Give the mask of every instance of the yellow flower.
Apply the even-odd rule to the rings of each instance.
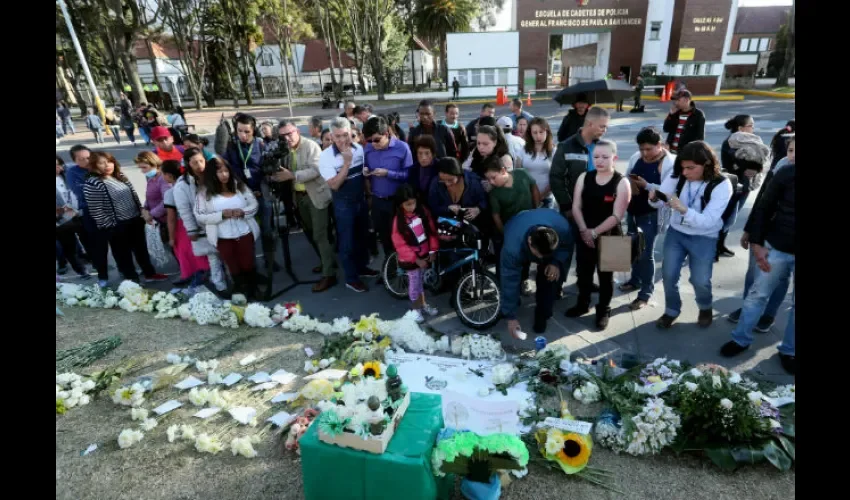
[[[240,324],[244,323],[244,319],[245,309],[246,308],[234,305],[231,305],[231,311],[236,315],[237,319],[237,320]]]
[[[589,460],[592,448],[592,441],[589,435],[582,435],[574,433],[568,433],[564,438],[564,443],[563,447],[554,457],[557,462],[564,472],[568,474],[573,474],[578,472],[585,468]]]
[[[561,401],[560,406],[560,414],[562,419],[573,420],[574,420],[574,418],[569,411],[568,408],[566,401]]]
[[[377,324],[378,321],[376,312],[371,315],[369,316],[361,316],[360,320],[355,325],[354,332],[356,337],[361,337],[367,332],[376,335],[380,334]]]
[[[647,381],[654,383],[661,382],[662,380],[660,376],[649,376],[651,377],[647,377]]]
[[[367,376],[371,376],[377,379],[381,378],[381,367],[379,361],[370,361],[363,364],[363,369],[362,373],[364,377]]]
[[[301,389],[300,394],[303,397],[308,400],[316,401],[320,401],[328,399],[333,395],[334,391],[333,385],[330,381],[323,379],[318,379],[311,381]]]

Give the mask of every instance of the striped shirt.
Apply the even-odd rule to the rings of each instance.
[[[679,115],[679,119],[674,137],[673,143],[671,148],[674,152],[678,150],[678,147],[681,135],[682,134],[686,123],[691,114],[690,112],[686,113],[682,113]]]
[[[90,176],[86,179],[83,189],[90,216],[94,219],[98,228],[103,229],[111,228],[122,222],[131,220],[141,215],[141,204],[137,195],[129,181],[122,181],[111,177],[101,178]]]

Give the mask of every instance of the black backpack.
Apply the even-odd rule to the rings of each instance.
[[[732,185],[732,196],[728,204],[721,217],[725,223],[733,212],[733,208],[737,203],[739,198],[738,193],[738,179],[736,175],[724,172],[720,172],[720,176],[708,182],[703,192],[701,199],[701,210],[704,210],[710,200],[713,189],[718,185],[722,183],[725,179],[729,179]],[[684,175],[680,175],[676,189],[676,193],[677,197],[681,198],[681,193],[687,180]]]

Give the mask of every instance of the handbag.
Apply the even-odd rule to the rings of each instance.
[[[146,242],[149,255],[152,262],[156,267],[164,267],[169,261],[169,255],[162,241],[160,230],[157,224],[145,224],[145,230]]]
[[[631,270],[632,258],[632,237],[629,235],[600,235],[597,239],[597,244],[599,255],[599,270],[602,272],[627,272]]]

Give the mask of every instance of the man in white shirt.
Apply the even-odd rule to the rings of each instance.
[[[369,291],[360,277],[377,278],[380,273],[367,267],[368,261],[368,254],[365,235],[369,230],[369,222],[368,207],[365,196],[365,181],[363,170],[365,162],[363,148],[351,140],[351,125],[347,118],[334,118],[329,125],[333,142],[332,146],[323,151],[319,158],[319,172],[332,190],[333,203],[339,248],[339,260],[345,272],[346,287],[358,293]]]
[[[510,116],[503,116],[497,120],[497,126],[503,130],[511,155],[515,165],[517,162],[517,157],[522,155],[526,144],[525,140],[517,136],[512,135],[513,123]]]
[[[731,182],[720,174],[720,163],[714,151],[703,141],[694,141],[683,148],[678,155],[679,165],[670,176],[662,180],[660,189],[650,191],[648,203],[655,208],[662,208],[664,202],[659,193],[666,199],[669,206],[673,211],[664,244],[662,271],[665,296],[665,312],[656,324],[659,328],[666,329],[670,328],[681,312],[682,303],[679,291],[679,280],[683,263],[688,258],[691,276],[690,281],[693,286],[699,311],[698,322],[702,328],[710,326],[713,319],[711,282],[717,238],[723,225],[722,215],[732,195]]]

